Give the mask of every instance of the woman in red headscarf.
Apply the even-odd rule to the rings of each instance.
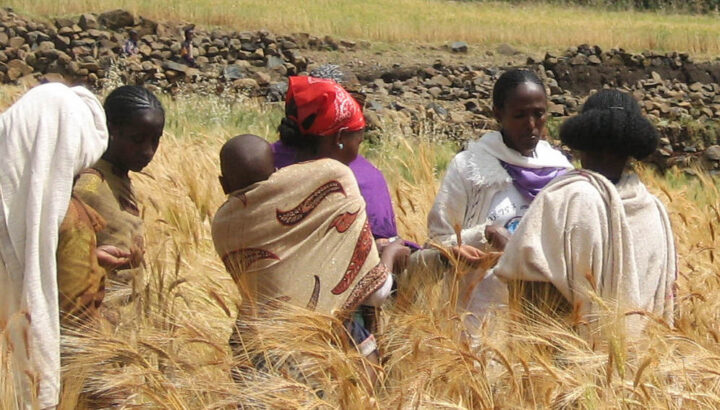
[[[228,200],[218,211],[213,222],[213,237],[217,251],[236,282],[243,297],[243,305],[238,318],[238,329],[246,329],[254,317],[270,315],[279,300],[342,319],[363,355],[377,358],[374,338],[370,332],[371,327],[359,313],[363,305],[374,307],[380,306],[389,294],[393,283],[391,272],[397,260],[408,256],[409,250],[397,241],[389,244],[379,256],[365,210],[366,206],[353,174],[347,165],[356,158],[365,127],[365,121],[359,105],[351,95],[334,81],[309,77],[290,77],[286,102],[286,115],[280,127],[283,138],[298,149],[298,163],[280,169],[264,180],[229,193]],[[236,332],[230,345],[242,346],[242,335]]]
[[[340,85],[332,80],[301,76],[289,78],[288,92],[286,96],[285,115],[279,128],[281,140],[288,146],[295,148],[296,152],[295,162],[321,158],[331,158],[348,165],[357,157],[359,146],[363,139],[366,124],[361,108],[354,98]]]
[[[362,195],[366,203],[366,211],[372,233],[379,247],[383,246],[391,241],[398,239],[398,232],[389,189],[383,173],[362,155],[357,155],[356,159],[348,164],[357,181]],[[307,150],[313,138],[307,138],[307,134],[314,131],[295,126],[298,114],[296,110],[298,106],[293,94],[288,93],[286,119],[280,129],[280,139],[272,145],[275,167],[280,168],[297,163],[300,159],[297,150]],[[322,65],[309,73],[311,77],[318,78],[331,79],[342,85],[346,77],[335,65]],[[406,241],[405,244],[414,248],[420,248],[416,244]],[[301,80],[291,80],[296,88]],[[351,95],[356,96],[350,91]]]

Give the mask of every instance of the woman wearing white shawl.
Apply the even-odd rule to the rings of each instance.
[[[100,103],[92,93],[81,87],[69,88],[60,84],[47,84],[32,89],[0,116],[0,156],[4,162],[0,170],[0,329],[5,340],[10,343],[11,360],[19,405],[25,408],[49,408],[57,405],[60,381],[60,359],[58,295],[56,275],[56,253],[59,227],[65,216],[70,199],[73,179],[80,171],[96,162],[106,149],[108,136],[104,112]]]
[[[551,283],[575,310],[575,317],[593,322],[602,312],[621,315],[629,310],[650,312],[671,325],[673,318],[673,283],[676,277],[676,256],[671,227],[664,205],[648,191],[636,175],[626,170],[629,158],[643,159],[655,151],[658,141],[657,131],[642,115],[639,106],[630,95],[616,90],[603,90],[587,99],[581,114],[567,121],[561,129],[561,139],[568,146],[579,151],[583,169],[570,172],[552,182],[538,196],[525,215],[517,231],[508,243],[494,271],[495,275],[503,280]],[[631,336],[642,330],[646,318],[632,314],[625,320],[625,328]],[[610,308],[599,309],[601,303]]]
[[[468,149],[456,155],[449,166],[428,218],[430,240],[444,246],[468,245],[486,251],[491,249],[491,244],[502,248],[514,230],[535,196],[546,184],[572,167],[564,155],[542,139],[546,120],[547,100],[544,85],[534,73],[523,70],[510,70],[500,76],[493,88],[493,112],[501,127],[501,131],[490,132],[469,144]],[[507,298],[506,286],[490,275],[475,288],[469,300],[460,307],[482,316],[489,305]],[[469,281],[476,275],[466,275]]]
[[[482,249],[487,247],[489,241],[500,239],[496,232],[506,235],[514,230],[520,218],[534,197],[545,184],[572,166],[563,154],[542,140],[546,119],[547,102],[544,85],[532,72],[523,70],[512,70],[504,73],[495,84],[493,92],[493,112],[501,126],[501,130],[488,133],[478,140],[471,142],[466,150],[456,155],[448,167],[446,174],[428,217],[430,240],[449,246],[461,243]],[[456,238],[459,227],[461,238]]]

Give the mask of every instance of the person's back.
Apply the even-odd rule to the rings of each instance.
[[[616,185],[622,201],[629,228],[631,232],[634,258],[639,282],[644,290],[640,302],[643,308],[649,311],[661,312],[666,301],[661,296],[670,293],[665,290],[667,284],[664,277],[657,274],[657,272],[675,271],[674,265],[675,251],[672,233],[667,229],[670,225],[667,213],[664,206],[654,195],[650,194],[635,174],[626,174]]]
[[[373,235],[377,239],[385,239],[392,238],[398,235],[395,217],[388,185],[381,171],[362,155],[358,155],[356,159],[348,165],[355,177],[362,195],[366,203],[366,210]],[[282,168],[296,163],[297,150],[286,145],[281,140],[272,144],[275,163],[276,168]]]
[[[564,144],[578,152],[583,168],[556,179],[544,189],[530,207],[518,230],[519,236],[512,237],[493,272],[502,279],[525,282],[549,282],[558,290],[575,310],[573,316],[593,323],[609,314],[611,320],[622,312],[646,310],[672,324],[674,308],[673,283],[676,277],[676,256],[672,230],[665,208],[646,188],[628,167],[630,158],[642,159],[654,152],[658,142],[658,134],[654,127],[643,115],[639,106],[631,95],[617,90],[603,90],[588,98],[580,114],[566,121],[561,127],[560,136]],[[647,318],[640,315],[623,315],[627,335],[634,336],[644,328]],[[597,303],[597,297],[604,299],[605,303]]]
[[[212,234],[216,250],[236,282],[243,297],[243,303],[254,302],[263,303],[278,299],[327,314],[351,312],[387,280],[387,266],[380,263],[365,211],[365,204],[353,175],[347,166],[333,159],[320,159],[303,162],[274,171],[273,153],[268,143],[256,136],[246,135],[233,138],[221,149],[221,183],[228,198],[215,215],[212,226]]]
[[[276,172],[267,180],[230,194],[227,201],[218,211],[213,222],[212,232],[216,249],[231,274],[249,299],[261,302],[279,298],[302,307],[312,307],[323,313],[330,314],[341,309],[351,294],[345,292],[355,280],[362,268],[367,271],[366,262],[377,264],[377,254],[371,257],[372,238],[364,213],[364,204],[350,169],[338,162],[328,158],[289,166]],[[339,271],[348,272],[348,276],[338,275]],[[334,246],[326,246],[331,240]]]

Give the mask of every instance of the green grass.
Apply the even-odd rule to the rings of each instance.
[[[178,0],[171,2],[155,0],[79,0],[63,2],[52,0],[9,0],[5,4],[23,12],[38,16],[74,15],[84,12],[98,12],[118,8],[124,8],[153,19],[176,21],[189,21],[208,26],[223,26],[239,30],[267,29],[281,33],[304,31],[316,35],[332,35],[348,38],[405,44],[409,42],[438,43],[460,40],[468,41],[478,48],[487,48],[500,43],[507,43],[533,51],[562,48],[583,43],[596,44],[606,48],[619,47],[638,51],[647,49],[688,51],[696,55],[709,56],[720,52],[720,26],[715,15],[695,15],[629,11],[607,11],[603,9],[541,4],[516,5],[494,2],[456,2],[441,0],[308,0],[301,3],[283,0]]]

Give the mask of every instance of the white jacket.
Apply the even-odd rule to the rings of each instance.
[[[448,167],[447,171],[428,217],[428,224],[430,240],[449,246],[457,244],[454,226],[459,225],[461,229],[462,243],[482,248],[486,242],[484,231],[488,222],[488,216],[493,199],[497,194],[507,190],[512,184],[512,180],[500,163],[500,160],[513,165],[529,168],[561,167],[573,168],[564,155],[545,141],[541,141],[537,144],[534,157],[526,157],[506,146],[499,132],[493,131],[470,143],[466,151],[458,153]]]

